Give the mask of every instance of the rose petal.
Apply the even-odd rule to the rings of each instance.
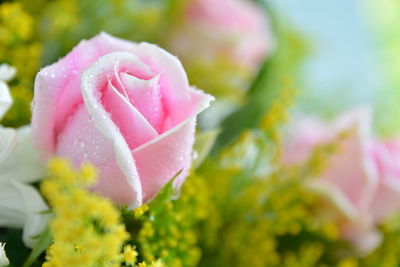
[[[320,195],[328,200],[329,204],[333,204],[336,209],[349,221],[353,221],[357,219],[359,215],[358,211],[355,206],[351,203],[347,197],[339,188],[335,187],[330,184],[325,182],[321,179],[314,179],[305,185],[308,189]]]
[[[152,72],[160,75],[160,89],[164,102],[167,113],[171,120],[173,127],[185,120],[190,115],[192,106],[189,91],[189,86],[187,77],[182,65],[178,59],[164,50],[154,45],[146,43],[140,43],[135,47],[134,52],[139,58],[142,61],[151,67]]]
[[[111,115],[112,120],[120,130],[130,148],[133,149],[141,145],[157,136],[157,132],[136,108],[125,98],[117,91],[113,85],[109,81],[107,88],[103,94],[102,101],[106,111]]]
[[[369,207],[377,188],[377,177],[376,170],[373,163],[368,156],[368,140],[364,135],[361,126],[353,130],[346,139],[342,141],[338,153],[332,156],[324,173],[320,178],[324,180],[327,183],[340,189],[357,209],[367,217],[372,217],[368,213]]]
[[[370,139],[370,131],[369,127],[371,118],[371,111],[367,108],[358,108],[349,111],[340,116],[332,122],[328,122],[319,118],[310,116],[293,119],[296,122],[287,129],[288,135],[285,141],[285,146],[282,160],[284,164],[298,164],[303,162],[309,158],[316,147],[332,141],[345,131],[357,125],[363,133],[365,140]]]
[[[385,219],[400,208],[400,156],[400,144],[398,140],[392,140],[387,143],[377,142],[374,144],[372,152],[373,157],[378,167],[380,180],[379,185],[370,210],[373,215],[375,221],[378,223]]]
[[[112,139],[108,138],[95,127],[95,123],[88,114],[84,106],[81,106],[75,114],[70,119],[63,132],[58,138],[56,154],[59,156],[68,158],[75,167],[79,167],[83,162],[89,162],[95,166],[99,173],[99,179],[96,185],[91,189],[94,191],[113,200],[117,204],[132,204],[141,200],[136,191],[140,191],[140,184],[133,188],[132,184],[138,181],[135,174],[131,181],[128,181],[118,164],[116,154],[111,152],[116,149]],[[127,160],[131,158],[131,154],[127,154]],[[131,165],[134,167],[133,160],[131,159]]]
[[[82,92],[85,104],[89,115],[93,118],[94,124],[98,131],[105,136],[108,140],[112,140],[113,148],[115,156],[115,160],[124,175],[129,186],[135,193],[128,196],[119,196],[122,197],[130,197],[133,195],[135,199],[134,203],[125,203],[132,207],[136,207],[142,204],[142,191],[141,186],[135,165],[133,161],[132,155],[128,145],[122,136],[120,132],[100,103],[100,96],[99,88],[104,88],[108,83],[107,74],[112,73],[114,65],[118,62],[130,69],[134,69],[137,65],[137,61],[136,57],[129,53],[123,52],[114,52],[100,58],[93,66],[86,70],[82,77]],[[101,187],[100,187],[96,190],[113,190]],[[117,190],[114,194],[118,194]]]
[[[370,225],[365,225],[363,221],[361,220],[356,223],[352,224],[346,226],[341,229],[341,234],[345,239],[354,244],[356,249],[360,256],[364,256],[375,249],[380,245],[382,241],[382,237],[381,233],[376,230],[375,228]]]
[[[332,211],[334,215],[336,210],[344,217],[335,217],[336,221],[340,222],[339,224],[341,235],[344,239],[354,244],[359,253],[363,253],[368,252],[376,248],[381,243],[381,235],[376,231],[372,220],[365,220],[364,215],[359,213],[358,209],[350,202],[348,198],[340,189],[329,184],[320,179],[316,179],[307,184],[307,188],[321,195],[327,199],[329,204],[333,204],[336,209],[332,210],[329,205],[328,209],[323,206],[325,215]]]
[[[212,0],[197,0],[192,4],[188,10],[188,15],[193,19],[203,20],[207,23],[218,26],[222,25],[231,29],[240,29],[250,31],[255,30],[262,34],[265,30],[266,16],[258,6],[249,1],[225,0],[214,1]]]
[[[400,183],[398,182],[383,181],[378,187],[377,192],[372,202],[370,210],[371,214],[373,217],[375,222],[378,223],[386,219],[395,212],[398,212],[400,208]]]
[[[187,118],[194,117],[209,106],[210,102],[214,100],[214,96],[204,94],[204,92],[191,87],[189,87],[189,99],[187,103],[186,107],[177,107],[174,109],[181,111],[181,113],[186,115],[184,122]],[[164,127],[161,133],[164,133],[168,131],[182,123],[182,122],[176,124],[169,113],[164,122]]]
[[[307,120],[304,126],[301,120],[296,127],[291,130],[292,136],[287,143],[285,154],[286,162],[290,159],[290,162],[301,162],[299,159],[303,160],[308,158],[315,147],[332,141],[345,131],[349,134],[340,144],[338,153],[330,157],[328,164],[324,173],[320,178],[333,187],[338,188],[359,211],[370,217],[367,211],[377,188],[377,174],[374,162],[369,156],[369,148],[372,140],[370,127],[371,111],[365,108],[359,108],[346,113],[330,124],[320,120]]]
[[[160,134],[163,127],[163,122],[165,119],[165,113],[164,108],[162,102],[162,97],[160,93],[159,76],[155,76],[154,78],[147,80],[140,79],[133,76],[125,73],[121,73],[121,79],[127,92],[130,101],[146,119]]]
[[[104,33],[103,33],[87,41],[83,40],[65,57],[53,64],[42,69],[37,75],[35,82],[35,91],[33,105],[32,123],[33,129],[33,135],[37,148],[42,151],[45,158],[49,157],[54,152],[56,135],[61,132],[66,121],[75,111],[76,107],[82,103],[82,98],[80,90],[81,78],[82,72],[98,59],[99,57],[112,52],[121,50],[126,51],[132,51],[136,44],[116,38]]]
[[[312,152],[315,147],[324,143],[328,141],[331,137],[331,133],[328,133],[329,125],[321,120],[310,117],[300,119],[294,119],[295,123],[289,127],[288,132],[288,136],[285,141],[284,152],[282,156],[282,163],[289,165],[299,164],[307,160],[311,156]]]
[[[163,136],[163,138],[139,148],[132,153],[135,160],[143,189],[144,202],[146,202],[153,198],[158,191],[171,179],[180,171],[182,171],[174,182],[174,187],[179,187],[183,180],[187,175],[190,167],[192,147],[194,142],[195,118],[180,125],[175,127],[168,135]]]
[[[195,120],[196,115],[203,110],[208,107],[209,103],[213,98],[197,90],[191,89],[192,98],[197,100],[194,106],[195,111],[191,116],[181,123],[165,132],[149,142],[139,147],[132,151],[143,188],[143,196],[145,202],[153,198],[156,193],[172,178],[180,171],[182,171],[174,182],[174,187],[180,187],[187,175],[192,159],[192,147],[194,142]]]

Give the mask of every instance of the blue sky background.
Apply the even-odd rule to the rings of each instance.
[[[296,84],[300,92],[297,109],[306,112],[315,112],[327,114],[332,114],[344,109],[363,104],[374,104],[379,88],[384,86],[384,81],[378,56],[375,37],[361,0],[270,0],[274,8],[282,18],[298,31],[311,47],[311,53],[306,57],[299,70]]]

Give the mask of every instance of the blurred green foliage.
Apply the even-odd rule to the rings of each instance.
[[[394,135],[398,133],[400,129],[400,104],[400,80],[399,76],[400,68],[400,37],[398,24],[400,24],[400,2],[396,0],[383,0],[379,1],[365,1],[368,13],[371,20],[371,24],[375,30],[379,52],[380,60],[384,69],[383,73],[389,84],[382,84],[378,96],[376,113],[378,130],[384,135]]]
[[[295,90],[290,78],[308,49],[302,39],[268,8],[267,1],[258,1],[266,8],[271,19],[277,41],[275,53],[264,63],[255,79],[245,75],[241,76],[245,84],[251,84],[250,90],[236,89],[227,81],[241,71],[223,60],[216,60],[215,65],[208,65],[184,63],[191,83],[214,93],[219,97],[233,98],[242,105],[221,124],[221,133],[216,141],[212,154],[194,168],[179,193],[173,191],[171,185],[167,186],[147,208],[143,207],[133,212],[122,209],[125,224],[133,237],[132,243],[138,247],[140,260],[153,261],[160,259],[168,266],[336,266],[344,267],[359,266],[398,266],[399,256],[400,228],[397,221],[381,226],[385,236],[383,244],[379,249],[366,257],[343,257],[339,252],[351,249],[339,239],[336,226],[331,220],[317,215],[319,199],[303,187],[306,180],[314,178],[323,167],[323,162],[333,153],[331,146],[320,148],[306,165],[289,168],[282,166],[279,161],[282,152],[281,127],[288,119],[288,110],[294,98]],[[169,33],[179,23],[183,8],[188,0],[52,0],[23,0],[16,2],[0,2],[0,62],[6,62],[18,68],[18,75],[10,84],[14,100],[14,106],[1,123],[8,126],[18,126],[29,123],[34,78],[39,68],[51,63],[63,56],[82,39],[89,38],[102,31],[133,41],[146,41],[164,46]],[[8,250],[11,260],[19,264],[18,257],[25,258],[28,252],[19,244],[14,243],[20,234],[10,230],[7,234]],[[393,80],[398,79],[393,68]],[[391,24],[392,35],[396,28]],[[390,36],[396,40],[395,34]]]

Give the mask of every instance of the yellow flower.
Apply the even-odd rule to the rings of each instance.
[[[124,247],[124,253],[123,251],[124,261],[129,265],[134,265],[136,263],[136,259],[138,255],[138,254],[134,247],[128,245]]]
[[[48,199],[53,209],[55,216],[50,225],[54,237],[54,241],[47,252],[46,262],[43,266],[90,266],[98,264],[108,266],[119,265],[123,257],[129,264],[134,264],[137,254],[130,245],[126,247],[121,258],[121,250],[125,241],[128,239],[129,235],[126,231],[124,226],[120,221],[120,215],[117,209],[106,199],[89,192],[82,187],[95,181],[96,173],[94,168],[89,165],[83,165],[79,171],[74,171],[66,160],[56,158],[49,162],[49,171],[50,177],[43,181],[41,187],[43,193]]]

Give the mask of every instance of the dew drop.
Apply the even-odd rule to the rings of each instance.
[[[81,149],[85,148],[86,144],[82,141],[79,142],[79,146]]]

